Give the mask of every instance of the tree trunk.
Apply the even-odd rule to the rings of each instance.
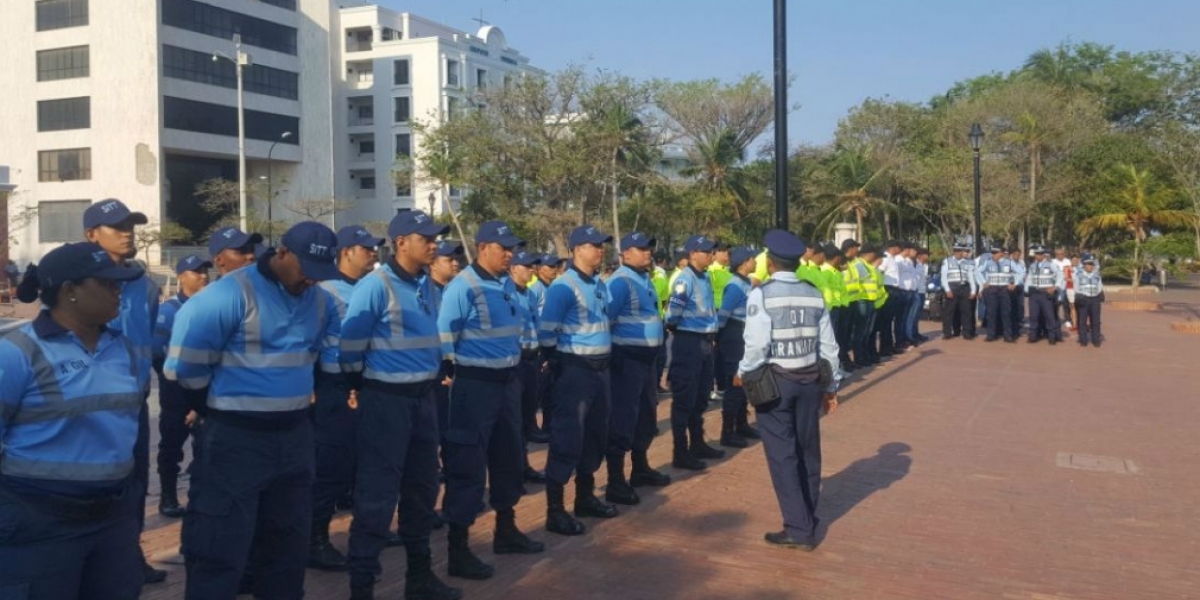
[[[468,243],[460,222],[451,201],[448,183],[442,183],[443,199],[462,244],[468,263],[473,262],[471,251],[471,247]]]
[[[885,212],[883,216],[884,216],[884,221],[885,239],[893,239],[891,228],[891,222],[889,214]]]
[[[611,163],[611,176],[613,177],[612,192],[612,209],[613,231],[613,238],[616,243],[618,255],[622,249],[619,246],[621,236],[619,222],[618,200],[619,196],[619,184],[616,171],[617,167],[617,154],[614,153]]]
[[[860,243],[864,243],[865,237],[863,227],[863,215],[861,211],[857,210],[855,211],[857,226],[856,235]]]

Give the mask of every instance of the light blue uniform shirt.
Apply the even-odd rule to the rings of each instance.
[[[675,326],[678,330],[704,334],[715,333],[718,327],[718,320],[714,304],[714,296],[707,273],[698,273],[690,266],[680,272],[671,285],[671,295],[667,307],[665,320],[668,326]]]
[[[650,277],[647,273],[637,271],[626,266],[621,266],[614,273],[607,283],[609,298],[607,313],[612,325],[612,345],[648,348],[656,348],[662,345],[664,337],[662,321],[658,312],[658,298]]]
[[[998,261],[987,257],[977,271],[977,281],[982,289],[989,286],[998,287],[1010,285],[1020,285],[1017,280],[1017,273],[1012,262],[1007,258],[1003,258]]]
[[[1010,263],[1012,267],[1012,271],[1014,275],[1014,283],[1020,288],[1024,287],[1027,271],[1027,267],[1023,261],[1017,260],[1015,261],[1010,259]]]
[[[1104,289],[1100,272],[1098,267],[1093,270],[1090,274],[1081,267],[1075,267],[1073,279],[1075,292],[1077,296],[1095,297],[1102,293]]]
[[[1040,289],[1044,290],[1052,286],[1056,289],[1056,293],[1065,289],[1065,277],[1059,266],[1048,260],[1032,264],[1025,278],[1025,288],[1026,292],[1032,289]]]
[[[944,260],[941,269],[941,285],[944,291],[951,292],[951,286],[957,284],[965,284],[969,286],[970,294],[977,294],[979,283],[976,279],[976,265],[971,259],[965,258],[960,259],[952,256]]]
[[[156,362],[165,359],[176,314],[188,298],[181,293],[161,303],[159,308],[154,331],[153,357]]]
[[[0,338],[0,464],[0,476],[7,488],[73,496],[95,496],[120,492],[134,467],[133,452],[143,394],[131,343],[114,329],[102,332],[94,352],[87,350],[75,335],[59,325],[44,311],[34,320]]]
[[[737,321],[744,322],[746,317],[746,306],[748,295],[752,288],[751,283],[740,275],[736,273],[724,289],[722,305],[718,314],[718,320],[719,328],[724,328],[730,319]]]
[[[537,308],[538,300],[531,287],[520,288],[516,286],[516,298],[519,309],[523,312],[526,325],[521,337],[520,344],[522,350],[537,350],[540,346],[537,336],[537,332],[540,316]]]
[[[512,280],[508,276],[495,277],[476,264],[465,269],[444,288],[437,323],[444,358],[463,366],[496,369],[512,368],[520,362],[522,335],[531,335],[526,330],[529,323],[518,303],[518,293]]]
[[[572,265],[547,288],[538,332],[539,342],[543,348],[556,348],[559,352],[594,358],[604,358],[610,356],[612,344],[609,319],[607,314],[608,296],[605,283],[596,276],[586,276]]]
[[[160,288],[147,273],[140,278],[121,283],[120,314],[109,323],[109,327],[119,330],[122,334],[133,346],[138,368],[138,374],[144,390],[150,386],[150,375],[154,358],[154,334],[159,308]]]
[[[357,284],[348,304],[346,317],[342,324],[339,359],[344,373],[362,373],[364,377],[388,383],[418,383],[434,379],[438,373],[441,361],[441,345],[438,333],[436,294],[428,274],[423,271],[415,276],[406,272],[393,261],[376,269]]]
[[[809,284],[800,282],[793,272],[779,271],[771,275],[771,283],[764,285],[779,286],[766,292],[763,285],[751,290],[748,296],[746,324],[744,333],[745,351],[738,368],[739,377],[769,362],[786,369],[813,364],[820,359],[828,361],[832,367],[833,381],[825,391],[836,392],[842,377],[838,355],[839,349],[821,292]],[[811,346],[813,352],[795,353],[791,348]],[[809,314],[772,315],[781,310],[798,313],[813,311]],[[811,325],[804,324],[815,321],[816,331],[810,331]],[[815,337],[816,344],[801,343]],[[786,324],[788,328],[781,328],[778,324]],[[764,292],[770,293],[772,297],[768,299]],[[795,289],[803,285],[808,289]]]
[[[336,312],[335,319],[339,326],[336,334],[327,335],[322,341],[319,357],[319,368],[322,373],[333,375],[341,375],[341,370],[338,358],[340,347],[340,324],[345,318],[349,299],[352,294],[356,282],[344,277],[320,282],[319,286],[327,292]]]

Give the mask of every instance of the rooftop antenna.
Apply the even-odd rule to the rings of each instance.
[[[479,13],[479,17],[473,18],[470,20],[478,22],[480,28],[491,23],[487,22],[484,18],[483,8],[481,8]]]

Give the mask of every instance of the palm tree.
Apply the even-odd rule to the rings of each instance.
[[[885,164],[879,165],[873,164],[873,151],[869,148],[851,148],[843,147],[837,149],[827,171],[829,179],[828,184],[834,191],[822,195],[834,199],[835,203],[818,224],[817,231],[831,231],[835,222],[842,216],[851,213],[855,215],[857,226],[856,234],[860,240],[864,238],[864,219],[875,209],[886,210],[893,207],[890,203],[874,194],[878,180],[888,169],[889,165]]]
[[[1133,286],[1136,291],[1140,282],[1141,266],[1141,248],[1151,228],[1162,228],[1194,226],[1196,216],[1186,211],[1166,208],[1175,191],[1159,184],[1148,170],[1140,170],[1132,165],[1123,164],[1115,167],[1112,176],[1118,184],[1116,193],[1111,197],[1112,211],[1087,218],[1078,224],[1077,231],[1084,240],[1098,232],[1109,230],[1124,230],[1133,235],[1135,246],[1133,260]]]
[[[741,208],[750,196],[739,165],[744,159],[744,149],[738,145],[734,130],[727,130],[719,135],[696,141],[691,150],[694,164],[680,170],[680,174],[686,177],[697,177],[699,185],[703,190],[726,197],[732,204],[735,219],[741,219]]]
[[[450,145],[441,140],[427,140],[430,144],[423,144],[421,160],[426,179],[437,182],[442,192],[442,198],[460,239],[464,242],[463,246],[468,262],[472,260],[470,245],[465,243],[466,238],[450,196],[450,188],[452,184],[457,182],[461,176],[462,164],[462,158],[452,149]]]

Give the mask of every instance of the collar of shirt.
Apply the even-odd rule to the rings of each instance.
[[[790,271],[778,271],[771,275],[772,279],[784,282],[798,282],[799,280],[797,276],[794,272]]]
[[[478,262],[474,262],[470,267],[474,270],[479,277],[483,279],[495,281],[500,281],[500,277],[495,276],[481,266],[480,266]]]
[[[698,270],[693,266],[689,264],[688,267],[698,278],[704,278],[707,272]]]
[[[189,298],[189,296],[185,295],[181,290],[176,296],[180,303],[182,304],[186,302]]]
[[[35,333],[40,339],[47,339],[58,336],[69,334],[71,331],[63,327],[52,318],[49,310],[42,310],[34,320],[32,326]],[[101,334],[111,331],[107,325],[101,325]]]
[[[751,283],[749,277],[740,273],[736,272],[733,274],[739,279],[748,284]]]
[[[425,270],[422,268],[416,273],[410,273],[400,265],[394,256],[388,261],[388,267],[401,279],[407,282],[414,283],[417,279],[425,274]]]
[[[340,280],[351,285],[352,286],[356,284],[360,279],[353,278],[339,271],[338,276]]]
[[[573,271],[577,273],[578,277],[586,283],[591,284],[595,284],[594,276],[586,274],[582,271],[572,262],[569,268]]]
[[[273,248],[269,248],[257,261],[257,265],[256,266],[259,272],[270,281],[277,283],[279,283],[279,279],[274,273],[270,266],[270,259],[276,254],[276,250]]]

